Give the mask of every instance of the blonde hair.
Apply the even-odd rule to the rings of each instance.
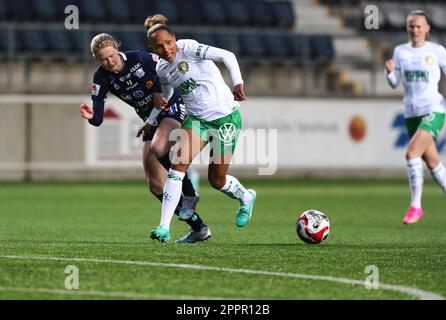
[[[100,33],[102,34],[98,34],[92,38],[90,48],[93,57],[95,57],[97,52],[102,49],[106,47],[111,46],[117,49],[120,47],[120,42],[116,41],[111,35],[104,33]]]
[[[146,18],[144,25],[147,30],[147,37],[150,39],[151,36],[156,32],[163,29],[164,30],[168,31],[169,33],[173,35],[173,33],[169,27],[167,25],[168,19],[162,14],[156,14]]]

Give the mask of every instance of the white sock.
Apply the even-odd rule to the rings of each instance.
[[[423,185],[423,167],[421,158],[415,158],[407,161],[407,170],[411,192],[411,206],[418,208],[421,208],[421,200]]]
[[[234,177],[229,175],[226,175],[226,183],[225,185],[220,191],[232,198],[237,199],[239,200],[242,205],[249,203],[252,199],[252,194],[246,190],[242,184]]]
[[[164,226],[168,230],[170,230],[170,224],[176,208],[179,202],[180,198],[182,194],[182,183],[185,173],[171,169],[170,169],[167,176],[166,182],[164,188],[162,205],[162,209],[160,226]]]
[[[443,192],[445,192],[446,194],[446,170],[443,164],[440,162],[435,168],[431,170],[431,172],[432,176],[439,186],[442,188]]]

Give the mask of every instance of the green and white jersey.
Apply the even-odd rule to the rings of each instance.
[[[409,43],[400,45],[395,48],[393,57],[394,63],[394,70],[387,75],[388,82],[393,88],[397,88],[402,79],[404,87],[404,95],[405,117],[411,117],[422,116],[434,112],[445,113],[445,101],[442,95],[438,91],[438,85],[441,75],[440,68],[446,75],[446,49],[441,45],[430,42],[426,42],[424,46],[419,48],[415,48]]]
[[[226,84],[219,70],[214,62],[221,62],[225,64],[231,76],[233,86],[243,83],[239,66],[234,54],[228,51],[203,44],[201,44],[194,40],[177,40],[177,50],[175,60],[171,63],[164,60],[160,59],[157,65],[156,70],[160,80],[164,96],[168,98],[172,92],[173,88],[179,90],[183,99],[186,108],[186,112],[198,119],[212,121],[228,115],[234,111],[240,105],[234,99],[232,91]]]

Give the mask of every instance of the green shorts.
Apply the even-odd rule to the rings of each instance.
[[[229,152],[233,153],[242,127],[242,118],[239,109],[237,109],[230,114],[224,117],[211,121],[207,121],[198,119],[193,116],[189,116],[185,123],[181,127],[191,129],[197,133],[205,143],[211,143],[211,149],[213,153],[223,155]]]
[[[418,129],[427,131],[431,134],[434,139],[436,139],[444,124],[445,114],[441,113],[434,112],[423,116],[407,118],[405,120],[406,127],[410,137],[412,137]]]

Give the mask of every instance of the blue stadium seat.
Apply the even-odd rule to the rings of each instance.
[[[86,54],[90,55],[89,50],[90,50],[91,34],[85,31],[77,30],[69,30],[69,33],[68,33],[72,47],[72,51],[76,53],[79,53]]]
[[[216,46],[216,40],[214,35],[213,34],[205,33],[197,33],[196,35],[195,33],[194,39],[200,43],[212,46]]]
[[[333,61],[335,54],[332,39],[332,37],[328,35],[312,35],[310,38],[310,56],[313,61],[322,65],[326,65],[331,63]]]
[[[247,58],[263,58],[266,54],[266,49],[262,39],[261,35],[257,34],[244,34],[239,36],[240,55]]]
[[[11,2],[9,2],[9,3],[11,11],[12,20],[16,22],[30,21],[31,19],[31,12],[29,4],[29,1],[25,0],[15,0]]]
[[[388,1],[383,1],[382,4],[382,12],[385,16],[386,21],[391,29],[398,30],[404,30],[406,23],[406,14],[404,10],[402,5],[397,3],[393,3]]]
[[[49,50],[52,52],[61,53],[67,53],[71,51],[72,47],[70,38],[69,33],[72,31],[64,30],[51,30],[46,32],[46,38],[47,36]]]
[[[108,20],[106,16],[105,6],[103,0],[82,0],[81,3],[81,12],[82,12],[81,16],[85,16],[85,21],[90,22],[102,23],[106,22],[108,23],[112,22]]]
[[[106,22],[113,23],[137,23],[137,21],[132,21],[130,11],[128,6],[128,2],[124,0],[107,0],[105,7],[106,11],[106,14],[110,20]],[[143,22],[144,21],[139,22],[142,24]]]
[[[203,19],[204,24],[210,26],[214,25],[218,26],[226,24],[226,17],[223,2],[222,0],[201,0],[200,4],[203,10]]]
[[[169,21],[167,22],[170,24],[177,24],[180,22],[181,18],[186,13],[179,14],[180,11],[177,3],[173,0],[158,0],[153,2],[153,5],[155,10],[156,11],[151,14],[156,13],[161,13],[167,17]]]
[[[273,11],[273,7],[272,2],[258,0],[258,1],[248,1],[249,6],[248,7],[251,13],[251,23],[253,26],[269,28],[276,26],[276,19]]]
[[[156,7],[155,2],[157,2],[158,1],[138,0],[132,0],[131,2],[127,1],[129,4],[130,15],[131,14],[132,23],[137,24],[143,25],[146,18],[151,15],[158,13]]]
[[[275,16],[276,22],[276,26],[280,28],[283,28],[288,29],[293,27],[295,23],[296,18],[294,13],[294,9],[291,2],[289,1],[274,1],[273,3],[272,1],[273,7],[273,11]]]
[[[0,30],[0,55],[6,55],[6,53],[8,49],[8,31],[6,30]]]
[[[224,1],[225,12],[228,19],[229,25],[234,26],[249,26],[250,22],[250,18],[248,6],[246,1],[240,0],[231,0],[227,1]]]
[[[299,61],[302,61],[308,57],[309,51],[309,43],[308,38],[303,35],[297,34],[293,34],[289,36],[287,36],[287,39],[290,50],[291,56],[295,59]]]
[[[63,11],[58,13],[57,9],[56,0],[33,0],[31,3],[31,7],[36,20],[40,22],[52,21],[56,21],[58,19],[63,20],[61,19],[60,19],[63,13]]]
[[[28,53],[41,53],[47,51],[48,47],[47,42],[45,36],[45,32],[41,30],[26,29],[24,30],[19,30],[18,35],[19,41],[23,41],[23,47],[22,49]]]
[[[267,34],[263,36],[263,41],[265,45],[266,50],[266,54],[270,56],[273,59],[281,59],[289,57],[291,53],[288,40],[285,35],[279,34]]]
[[[216,47],[217,47],[228,50],[232,52],[237,55],[239,53],[240,49],[239,50],[238,36],[234,33],[218,33],[214,35],[214,36],[216,43]]]
[[[6,0],[0,0],[0,21],[5,21],[9,20],[9,16],[10,16],[9,12],[9,8],[8,3]]]
[[[446,29],[446,18],[445,20],[446,14],[446,9],[444,5],[436,4],[431,4],[426,6],[426,8],[431,18],[432,27],[438,30],[445,31]]]
[[[175,20],[184,25],[202,25],[204,20],[201,6],[199,0],[190,0],[186,1],[182,0],[176,0],[175,2],[178,14]],[[168,3],[173,1],[162,0],[163,3]]]
[[[131,50],[144,49],[148,48],[148,42],[146,36],[144,32],[138,32],[134,31],[136,32],[121,32],[119,37],[118,38],[122,43],[122,50]]]

